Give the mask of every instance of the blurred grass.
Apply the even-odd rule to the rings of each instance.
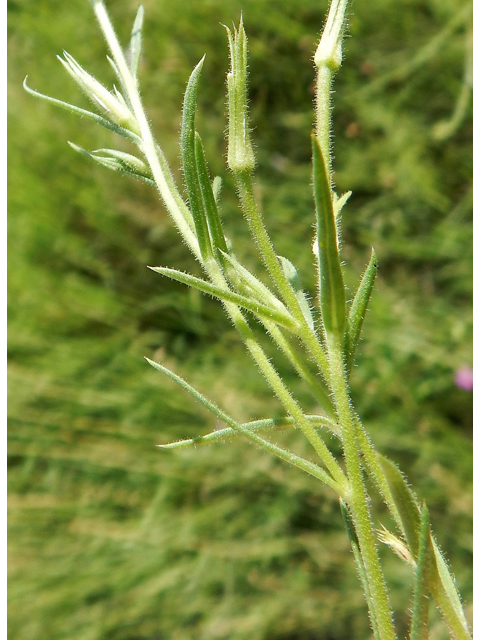
[[[215,426],[210,416],[144,362],[143,355],[159,358],[242,420],[282,414],[222,313],[220,305],[148,272],[146,264],[161,264],[194,271],[198,268],[179,241],[152,189],[96,169],[66,146],[67,139],[91,149],[114,144],[109,134],[29,97],[20,86],[27,72],[31,87],[76,103],[80,98],[54,56],[65,48],[92,72],[110,82],[104,46],[87,1],[9,0],[9,528],[9,637],[13,640],[157,640],[161,639],[298,640],[369,638],[366,612],[336,503],[330,492],[244,443],[170,454],[157,452],[154,444],[205,433]],[[335,86],[335,148],[337,189],[354,191],[345,211],[343,232],[347,282],[353,290],[373,244],[381,266],[352,383],[357,408],[379,449],[401,465],[420,497],[427,499],[436,535],[446,551],[467,604],[471,603],[471,394],[454,386],[455,370],[471,363],[471,107],[452,136],[442,142],[434,138],[435,125],[451,117],[462,88],[469,5],[455,0],[354,1],[343,66]],[[147,0],[142,81],[145,102],[156,134],[178,174],[178,133],[182,95],[190,70],[206,51],[207,58],[201,90],[199,123],[212,171],[224,177],[222,213],[240,255],[256,266],[224,160],[226,41],[221,23],[236,21],[242,9],[250,43],[251,107],[259,165],[256,180],[264,214],[278,251],[299,266],[307,290],[314,292],[311,252],[312,214],[309,168],[313,49],[326,12],[326,2],[251,0],[158,3]],[[406,629],[410,576],[408,570],[383,549],[401,634]],[[108,7],[125,43],[137,4],[129,0]],[[281,360],[280,369],[308,410],[316,409]],[[282,434],[294,447],[305,447],[295,434]],[[434,640],[446,637],[440,626],[431,633]]]

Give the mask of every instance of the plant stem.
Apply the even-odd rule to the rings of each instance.
[[[263,261],[269,273],[282,296],[290,311],[301,327],[301,339],[312,354],[328,385],[329,379],[329,368],[326,356],[313,329],[308,325],[296,296],[281,267],[256,204],[253,192],[251,174],[243,172],[235,175],[243,210],[253,237],[259,249]]]
[[[350,485],[350,491],[346,499],[350,508],[369,585],[372,606],[375,610],[371,612],[372,620],[375,620],[380,640],[395,640],[395,634],[386,586],[377,550],[376,543],[361,466],[360,449],[356,436],[354,423],[346,380],[341,341],[331,335],[328,344],[328,352],[331,371],[331,380],[336,408],[341,429],[347,473]]]
[[[331,400],[321,384],[321,378],[312,374],[303,360],[296,352],[287,339],[279,327],[273,322],[268,320],[262,319],[262,323],[274,341],[288,359],[298,374],[306,383],[312,393],[330,418],[335,418],[335,411]]]
[[[301,409],[284,384],[281,378],[256,340],[252,331],[238,307],[231,303],[225,302],[225,307],[236,328],[239,332],[248,350],[268,383],[288,413],[292,416],[319,456],[333,477],[337,486],[336,490],[342,497],[349,487],[343,471],[319,435],[306,418]],[[218,265],[210,260],[205,267],[213,283],[224,288],[229,287]]]
[[[203,261],[198,243],[186,218],[171,190],[171,186],[165,176],[158,157],[156,145],[143,107],[136,83],[129,69],[104,5],[101,0],[94,0],[93,4],[95,13],[120,73],[124,77],[126,91],[140,129],[142,140],[142,149],[149,164],[155,181],[166,205],[186,241],[207,272],[213,284],[225,288],[229,287],[218,265],[214,260]],[[285,386],[258,343],[238,307],[231,303],[225,302],[225,308],[255,361],[269,384],[285,408],[298,424],[333,477],[335,489],[342,496],[347,488],[347,481],[341,468],[316,431],[304,416],[302,411]],[[295,296],[288,283],[281,269],[263,225],[260,220],[259,233],[262,245],[268,244],[270,250],[268,254],[270,265],[284,286],[283,288],[293,304],[302,323],[308,328]],[[326,358],[315,336],[314,341],[322,353],[326,371]],[[253,194],[250,188],[249,192],[254,205]]]
[[[150,166],[156,185],[168,211],[171,215],[184,240],[197,258],[201,261],[201,255],[198,242],[185,214],[185,209],[179,205],[179,198],[176,189],[172,189],[173,179],[165,171],[165,160],[162,153],[160,159],[157,149],[142,103],[136,82],[132,75],[102,0],[93,0],[92,2],[95,14],[112,54],[114,60],[119,72],[124,79],[125,89],[139,127],[142,140],[141,150],[144,154]]]
[[[316,109],[316,122],[315,133],[318,139],[324,160],[330,184],[331,184],[331,175],[332,171],[331,160],[331,94],[334,74],[330,67],[325,65],[321,65],[318,70],[317,74],[315,107]]]

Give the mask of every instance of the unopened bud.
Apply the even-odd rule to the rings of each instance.
[[[335,72],[340,68],[342,60],[342,41],[344,29],[345,12],[348,0],[332,0],[326,24],[323,31],[322,36],[314,57],[314,62],[318,69],[321,66],[326,66]]]
[[[230,30],[226,27],[230,51],[231,67],[227,76],[229,119],[228,150],[228,165],[233,172],[252,172],[255,166],[255,160],[249,130],[247,100],[247,40],[241,19],[238,31],[234,28],[233,36]]]
[[[113,94],[78,64],[75,59],[66,52],[64,52],[64,59],[58,56],[58,58],[64,67],[85,94],[93,103],[98,108],[114,123],[138,134],[139,130],[136,120],[126,104],[121,94],[115,88],[115,95]]]

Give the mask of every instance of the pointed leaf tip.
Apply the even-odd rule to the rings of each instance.
[[[356,351],[359,341],[367,309],[372,293],[377,271],[377,257],[372,247],[370,260],[361,279],[359,286],[350,306],[345,329],[344,344],[344,348],[347,370],[349,373],[353,366]]]
[[[331,334],[343,339],[346,318],[345,299],[345,290],[337,240],[337,233],[332,196],[326,165],[318,138],[312,134],[313,186],[317,225],[316,246],[313,251],[318,255],[318,265],[319,271],[318,280],[320,309],[326,334]]]

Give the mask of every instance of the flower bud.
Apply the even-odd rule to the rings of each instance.
[[[348,0],[332,0],[326,24],[325,25],[322,36],[314,57],[314,61],[317,68],[324,66],[328,67],[331,71],[336,72],[340,68],[342,60],[342,41],[344,28],[345,12]]]
[[[122,95],[115,88],[115,95],[108,91],[104,86],[88,73],[77,63],[75,59],[66,52],[64,52],[64,59],[58,56],[58,58],[64,67],[85,94],[93,103],[98,108],[114,123],[138,134],[139,130],[136,120],[126,104]]]
[[[230,30],[226,27],[229,44],[231,67],[227,77],[229,117],[228,150],[228,165],[233,172],[252,172],[255,166],[255,160],[249,132],[247,100],[247,40],[241,19],[238,31],[234,28],[233,36]]]

